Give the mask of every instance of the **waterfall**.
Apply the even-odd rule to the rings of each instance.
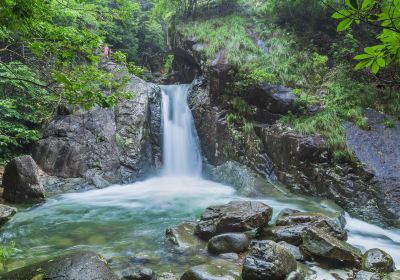
[[[194,123],[193,117],[187,102],[190,85],[170,85],[168,86],[162,86],[162,118],[163,140],[163,153],[164,175],[173,176],[177,175],[199,177],[201,173],[202,165],[202,161],[197,133]]]

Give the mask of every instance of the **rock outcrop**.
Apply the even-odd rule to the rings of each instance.
[[[120,100],[113,109],[106,109],[97,107],[88,111],[76,110],[68,110],[59,115],[44,129],[42,137],[35,146],[33,150],[33,156],[41,168],[49,175],[67,178],[83,177],[97,187],[101,187],[120,182],[127,183],[144,177],[160,166],[160,105],[160,88],[154,84],[148,83],[128,73],[122,68],[109,62],[104,68],[114,74],[116,80],[124,85],[124,90],[133,94],[134,98],[130,100]]]
[[[75,253],[58,257],[25,267],[0,275],[0,279],[12,279],[16,280],[37,279],[62,280],[118,280],[118,278],[110,269],[102,256],[88,252],[83,252],[81,253]]]
[[[20,156],[10,161],[5,168],[2,184],[4,189],[3,196],[4,199],[10,202],[17,203],[26,203],[33,202],[45,199],[45,192],[39,180],[39,172],[38,167],[34,161],[31,156]]]
[[[254,201],[233,201],[225,205],[209,207],[206,210],[203,214],[196,228],[196,233],[201,239],[208,240],[216,235],[233,232],[243,232],[255,229],[268,223],[272,216],[272,208],[262,202]]]

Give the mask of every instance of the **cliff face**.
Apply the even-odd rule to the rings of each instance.
[[[95,108],[87,112],[79,111],[66,112],[62,115],[57,116],[44,130],[42,139],[34,146],[33,155],[38,164],[47,174],[64,178],[84,177],[97,186],[104,186],[110,183],[122,182],[127,183],[142,178],[156,170],[160,165],[160,88],[154,84],[148,83],[134,76],[128,74],[113,64],[105,66],[115,74],[118,80],[129,75],[125,90],[134,93],[135,97],[131,100],[121,100],[115,108],[111,109]]]
[[[346,130],[348,147],[355,153],[355,162],[337,162],[332,159],[322,137],[298,135],[289,127],[282,124],[279,119],[290,111],[295,113],[297,101],[290,89],[282,86],[263,84],[252,85],[245,90],[243,98],[251,108],[251,112],[246,117],[254,126],[244,132],[227,121],[227,117],[231,111],[222,100],[234,78],[235,69],[224,60],[217,57],[212,61],[206,61],[197,51],[202,43],[183,39],[181,35],[173,37],[182,41],[174,41],[171,47],[177,58],[175,62],[175,81],[179,81],[182,69],[197,78],[193,84],[190,100],[203,151],[206,161],[213,165],[219,166],[229,161],[236,161],[249,167],[258,173],[273,180],[278,180],[287,185],[290,190],[296,193],[331,199],[336,202],[352,215],[377,224],[398,225],[400,216],[400,184],[398,176],[399,156],[395,156],[400,150],[399,145],[392,145],[400,135],[398,122],[390,133],[379,120],[387,117],[371,110],[367,115],[371,127],[371,131],[362,131],[350,123],[343,124]],[[383,172],[383,170],[392,170],[396,172]]]

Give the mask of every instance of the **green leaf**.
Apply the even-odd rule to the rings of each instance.
[[[372,0],[364,0],[362,4],[362,8],[360,8],[364,11],[366,11],[372,8],[375,3],[374,2],[376,1]]]
[[[367,66],[369,62],[368,60],[365,60],[360,62],[353,68],[356,70],[360,70],[367,67]]]
[[[369,54],[361,54],[356,56],[355,55],[354,59],[359,60],[369,59],[375,57]]]
[[[377,63],[373,63],[371,67],[371,69],[372,73],[377,74],[380,68],[378,64]]]
[[[346,0],[345,2],[347,6],[353,9],[357,10],[359,9],[359,5],[358,0]]]
[[[353,19],[349,18],[347,18],[345,19],[339,23],[337,27],[337,31],[342,31],[346,30],[350,27],[353,22]]]
[[[337,19],[347,18],[348,17],[352,15],[353,13],[353,11],[349,10],[340,10],[336,12],[332,15],[332,18]]]

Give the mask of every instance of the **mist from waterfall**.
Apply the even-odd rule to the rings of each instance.
[[[163,175],[170,176],[185,176],[200,177],[202,168],[202,161],[197,132],[194,123],[193,116],[188,104],[188,96],[190,85],[170,85],[161,87],[162,93],[162,122],[163,144]]]

